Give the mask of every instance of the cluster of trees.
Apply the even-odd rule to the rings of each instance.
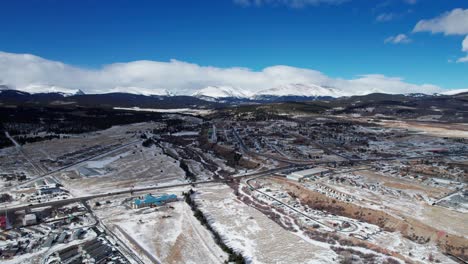
[[[184,170],[186,179],[188,179],[192,182],[196,182],[197,179],[195,174],[191,172],[191,171],[186,162],[184,159],[181,159],[179,165],[182,170]]]
[[[43,136],[31,136],[33,137],[27,136],[15,136],[15,140],[20,144],[23,145],[27,143],[40,142],[38,141],[50,140],[56,138],[60,138],[60,136],[58,135],[47,135]]]
[[[142,142],[142,146],[147,148],[153,146],[151,145],[155,144],[155,142],[152,138],[148,138]]]
[[[0,129],[5,128],[13,135],[36,134],[39,132],[45,132],[49,134],[77,134],[107,129],[115,125],[121,125],[144,122],[165,120],[160,113],[153,113],[129,111],[100,108],[86,108],[76,107],[72,108],[58,107],[44,107],[20,106],[16,108],[4,108],[0,107]],[[8,144],[2,135],[0,136],[0,146]],[[31,139],[25,139],[25,142],[32,142],[41,138],[31,137]],[[42,139],[49,139],[47,136]]]
[[[191,208],[194,213],[194,215],[200,222],[204,226],[212,233],[215,241],[220,247],[224,251],[229,255],[228,259],[225,263],[245,264],[246,262],[244,258],[241,253],[236,253],[233,249],[227,246],[223,241],[220,235],[212,228],[204,214],[198,208],[197,204],[192,200],[191,196],[194,192],[191,188],[188,192],[183,194],[186,202]]]
[[[12,196],[6,193],[2,193],[1,195],[0,193],[0,203],[8,202],[12,200]]]
[[[0,148],[12,146],[13,144],[10,139],[8,139],[5,135],[4,131],[0,131]]]

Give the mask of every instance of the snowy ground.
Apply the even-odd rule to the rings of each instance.
[[[185,108],[163,109],[146,108],[134,107],[129,108],[121,107],[114,107],[114,109],[118,110],[122,110],[141,111],[148,112],[169,113],[187,114],[196,115],[205,115],[209,114],[213,112],[212,110],[197,109]]]
[[[198,190],[199,194],[195,194],[196,200],[204,214],[206,214],[211,222],[213,227],[223,238],[227,245],[241,253],[253,263],[336,263],[337,255],[325,245],[319,245],[311,241],[307,241],[295,234],[284,229],[260,212],[253,208],[248,206],[237,199],[230,188],[226,186],[218,186],[214,187],[204,187]]]
[[[55,139],[25,144],[20,148],[12,147],[0,149],[0,174],[8,174],[23,173],[29,178],[33,178],[47,173],[55,169],[78,162],[97,155],[108,152],[125,144],[141,140],[135,136],[140,132],[156,127],[156,123],[149,122],[147,123],[139,123],[122,126],[115,126],[105,130],[75,135],[66,135],[70,138]],[[5,182],[0,179],[0,188],[10,183],[16,185],[17,181]]]
[[[360,177],[364,177],[364,181],[368,184],[379,182],[377,189],[373,190],[359,187],[339,184],[333,184],[333,188],[341,192],[352,195],[358,198],[360,205],[380,210],[384,209],[389,212],[399,215],[417,219],[424,223],[444,231],[461,236],[468,237],[468,226],[465,224],[466,220],[466,213],[459,212],[443,207],[437,206],[433,206],[427,201],[429,198],[417,200],[417,197],[431,197],[432,193],[441,194],[441,188],[435,188],[424,185],[418,185],[414,182],[409,182],[406,180],[401,180],[390,176],[386,177],[371,171],[360,171],[353,173]]]
[[[103,173],[102,175],[93,176],[87,177],[78,175],[74,166],[68,173],[60,173],[59,177],[64,186],[68,188],[72,194],[76,196],[113,191],[117,189],[125,189],[160,185],[167,182],[177,183],[181,183],[185,182],[184,171],[179,167],[179,163],[172,158],[164,154],[161,149],[154,146],[154,145],[149,148],[142,147],[141,145],[132,145],[118,153],[114,153],[96,160],[89,161],[85,164],[90,168],[94,168]]]
[[[293,222],[304,227],[310,226],[315,223],[310,221],[304,221],[304,215],[300,215],[295,211],[300,211],[314,219],[311,221],[318,221],[322,226],[319,231],[328,233],[331,228],[336,228],[339,234],[348,235],[359,239],[363,242],[368,242],[380,248],[388,250],[401,255],[410,260],[417,262],[424,262],[428,259],[430,255],[443,263],[456,263],[442,252],[433,242],[423,244],[419,244],[403,237],[402,233],[396,232],[387,232],[382,230],[376,226],[365,222],[334,215],[327,214],[323,212],[311,209],[306,206],[299,203],[297,199],[293,199],[286,191],[282,189],[281,185],[267,178],[251,180],[250,183],[258,190],[251,195],[255,200],[258,200],[270,205],[272,210],[281,215],[280,221],[284,222],[285,215],[300,221]],[[309,182],[304,184],[306,188],[312,192],[322,192],[314,188],[306,187],[313,184]],[[351,224],[351,227],[343,230],[341,227],[344,221]],[[358,193],[361,192],[361,188],[348,192],[361,197]],[[337,199],[338,192],[330,192],[334,199]],[[332,227],[331,223],[338,223],[338,226]],[[463,229],[464,225],[460,223],[459,229]],[[346,190],[342,185],[338,190]],[[244,189],[241,189],[241,193],[244,194]],[[391,203],[396,203],[393,199]],[[333,185],[334,189],[338,186]],[[389,199],[386,197],[381,200]],[[285,204],[290,206],[286,208]],[[363,202],[359,199],[360,204]],[[323,195],[328,196],[324,192]]]
[[[467,124],[456,124],[456,128],[454,124],[433,123],[417,122],[410,122],[390,120],[383,120],[378,124],[388,127],[392,127],[409,129],[411,131],[415,131],[427,133],[427,134],[439,137],[445,137],[468,138],[468,128]]]
[[[97,216],[103,221],[106,226],[112,230],[124,240],[129,242],[134,249],[141,255],[140,248],[151,254],[162,263],[223,263],[227,258],[227,254],[220,249],[214,241],[209,231],[204,227],[200,223],[194,216],[189,206],[183,201],[174,202],[169,204],[172,208],[166,207],[153,208],[131,209],[126,206],[130,202],[120,203],[124,200],[114,200],[110,206],[105,206],[101,208],[95,208]],[[125,236],[128,235],[139,244],[133,245]],[[181,195],[180,190],[176,194]]]

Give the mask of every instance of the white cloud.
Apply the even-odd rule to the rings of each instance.
[[[459,58],[458,60],[457,58],[457,63],[464,63],[468,62],[468,54],[467,56]]]
[[[462,44],[462,51],[468,52],[468,34],[463,41]]]
[[[387,22],[393,20],[395,18],[395,14],[393,13],[381,13],[383,14],[379,14],[376,18],[376,21],[381,22]]]
[[[316,6],[322,4],[340,4],[351,0],[233,0],[235,4],[239,4],[239,5],[248,7],[249,6],[256,6],[258,7],[267,5],[278,6],[287,6],[293,8],[303,8],[309,6]]]
[[[412,41],[407,35],[403,34],[397,34],[399,35],[387,37],[384,41],[384,43],[401,44],[406,44],[411,42]]]
[[[365,75],[349,80],[338,78],[331,78],[316,70],[279,65],[265,68],[260,71],[255,71],[245,68],[220,68],[200,65],[174,60],[168,62],[148,61],[137,61],[125,63],[116,63],[105,66],[99,69],[85,69],[27,54],[19,54],[0,52],[0,84],[5,84],[17,89],[38,92],[45,86],[63,87],[65,89],[80,89],[87,93],[104,93],[114,91],[125,91],[138,92],[146,94],[162,94],[166,90],[171,93],[189,95],[197,90],[210,85],[221,86],[230,86],[252,92],[292,83],[308,83],[337,88],[343,90],[343,95],[364,94],[375,92],[395,93],[434,92],[440,92],[442,88],[432,85],[418,85],[405,82],[400,78],[387,77],[383,75]]]
[[[467,52],[468,52],[468,34],[464,39],[462,43],[462,51]],[[459,63],[464,63],[468,62],[468,54],[464,57],[458,58],[456,62]]]
[[[430,32],[433,34],[438,33],[442,33],[445,35],[467,35],[462,43],[462,51],[468,52],[468,9],[457,8],[452,10],[453,11],[446,12],[432,19],[425,20],[421,20],[414,26],[413,32]],[[468,55],[458,59],[457,62],[462,63],[468,62]]]
[[[468,9],[454,9],[450,12],[446,12],[435,18],[426,20],[421,20],[414,26],[413,32],[430,32],[434,34],[437,33],[442,33],[446,35],[464,35],[468,34]]]

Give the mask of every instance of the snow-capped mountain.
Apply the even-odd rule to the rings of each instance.
[[[77,89],[72,89],[53,85],[41,84],[31,84],[19,89],[17,90],[19,90],[33,94],[36,93],[58,93],[63,95],[64,96],[71,96],[83,93],[81,90]]]
[[[228,86],[207,86],[193,93],[192,96],[200,98],[214,98],[218,99],[223,98],[249,98],[251,95],[251,93],[247,91],[241,89]]]
[[[7,86],[5,85],[1,85],[0,83],[0,91],[5,90],[9,90],[11,89]]]
[[[140,87],[130,86],[126,87],[118,86],[108,91],[107,93],[127,93],[139,95],[152,96],[172,96],[175,95],[166,89],[153,88],[149,89]]]
[[[454,95],[462,93],[464,93],[468,92],[468,89],[453,89],[455,90],[450,90],[439,93],[442,95]]]
[[[74,94],[77,95],[85,95],[85,94],[81,89],[77,89],[79,90]]]
[[[201,99],[208,100],[216,100],[230,98],[252,100],[267,100],[275,98],[288,97],[339,97],[344,95],[342,91],[334,88],[324,87],[312,84],[292,83],[254,92],[252,92],[228,86],[209,86],[201,89],[193,93],[192,95]]]
[[[292,97],[290,96],[297,97],[339,97],[344,95],[344,93],[337,89],[328,87],[324,87],[312,84],[292,83],[294,84],[288,84],[275,87],[259,91],[259,92],[255,93],[254,98],[269,97]]]

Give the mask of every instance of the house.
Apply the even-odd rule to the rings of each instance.
[[[165,194],[158,196],[154,196],[150,194],[148,194],[141,198],[139,198],[134,200],[132,204],[132,208],[137,209],[135,208],[140,208],[150,206],[160,206],[165,204],[169,202],[176,201],[178,197],[174,194]]]

